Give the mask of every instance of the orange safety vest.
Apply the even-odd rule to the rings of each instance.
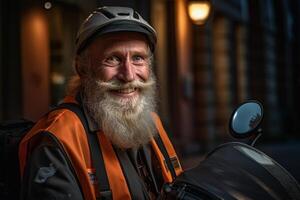
[[[84,198],[88,200],[96,199],[97,194],[97,190],[89,175],[93,170],[88,140],[83,126],[79,118],[71,111],[67,109],[59,109],[49,113],[40,120],[37,123],[22,140],[19,147],[19,156],[21,177],[23,177],[26,161],[28,149],[28,144],[31,138],[42,131],[46,131],[52,133],[58,140],[69,157],[81,186]],[[131,198],[128,186],[120,164],[111,143],[100,130],[97,135],[102,151],[104,161],[109,183],[112,193],[113,199],[131,199]],[[182,172],[182,169],[175,151],[165,131],[159,118],[155,113],[152,116],[155,122],[157,129],[166,148],[171,160],[176,162],[174,167],[177,176]],[[150,142],[162,170],[162,175],[165,182],[172,182],[172,175],[165,162],[164,156],[153,138]],[[77,103],[73,97],[67,97],[64,102],[70,102]]]

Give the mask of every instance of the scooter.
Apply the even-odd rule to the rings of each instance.
[[[261,103],[255,100],[251,100],[244,103],[235,109],[230,118],[229,125],[229,129],[232,136],[240,139],[247,140],[247,142],[231,142],[223,144],[219,146],[207,154],[203,160],[194,168],[187,170],[177,177],[173,183],[164,185],[161,199],[198,200],[231,200],[235,199],[242,200],[247,200],[251,199],[260,200],[300,200],[300,188],[299,184],[291,174],[278,163],[264,153],[253,147],[255,143],[262,133],[261,125],[263,118],[263,108]]]

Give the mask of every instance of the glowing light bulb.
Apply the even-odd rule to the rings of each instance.
[[[47,11],[48,10],[52,8],[52,3],[48,1],[44,3],[44,7]]]
[[[210,13],[211,7],[210,3],[207,1],[190,1],[188,7],[188,12],[190,17],[195,24],[204,24]]]

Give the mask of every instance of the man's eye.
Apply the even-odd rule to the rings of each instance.
[[[119,65],[121,61],[120,58],[119,58],[116,56],[111,56],[107,58],[106,58],[104,62],[106,64],[111,66],[115,66]]]
[[[142,56],[136,55],[132,57],[132,60],[133,64],[141,65],[146,63],[146,59]]]

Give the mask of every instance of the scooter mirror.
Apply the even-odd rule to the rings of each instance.
[[[233,137],[238,138],[246,138],[258,132],[263,118],[263,108],[261,103],[255,100],[253,100],[245,102],[235,109],[231,116],[229,124],[230,133],[231,133]]]

